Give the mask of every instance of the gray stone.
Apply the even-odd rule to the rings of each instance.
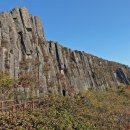
[[[28,77],[32,83],[32,86],[26,86],[27,96],[43,96],[49,93],[59,94],[66,95],[74,95],[72,94],[88,90],[89,88],[100,89],[106,89],[110,87],[116,88],[121,85],[126,86],[130,84],[130,69],[128,66],[124,65],[118,63],[105,60],[84,52],[78,51],[74,51],[68,48],[64,47],[56,42],[52,41],[46,41],[44,35],[43,28],[39,17],[33,16],[30,15],[25,7],[21,8],[17,8],[13,9],[10,13],[0,13],[0,72],[9,72],[13,78],[17,79],[24,75],[24,76],[28,75]]]

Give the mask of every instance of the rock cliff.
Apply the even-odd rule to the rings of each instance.
[[[31,91],[33,87],[33,94],[37,96],[43,95],[46,93],[53,93],[57,94],[60,93],[65,96],[66,95],[70,95],[73,93],[77,93],[81,91],[87,90],[89,88],[102,89],[106,89],[111,87],[116,88],[122,85],[126,86],[130,84],[130,69],[128,66],[124,65],[114,62],[108,61],[86,53],[79,51],[74,51],[68,48],[64,47],[58,43],[53,41],[49,41],[45,40],[44,34],[41,22],[39,17],[33,16],[29,14],[27,9],[25,7],[21,8],[16,8],[9,12],[4,13],[0,13],[0,72],[8,72],[13,78],[18,79],[28,79],[29,82],[19,83],[19,88],[26,87],[26,91]]]

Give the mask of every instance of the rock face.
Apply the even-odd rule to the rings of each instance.
[[[44,95],[46,93],[52,93],[57,94],[59,93],[63,95],[70,95],[74,93],[78,93],[81,91],[87,90],[89,88],[102,89],[106,89],[111,87],[115,88],[121,85],[126,86],[130,84],[130,69],[128,66],[120,64],[115,62],[111,62],[86,53],[79,51],[74,51],[68,48],[62,46],[56,42],[50,41],[45,40],[44,34],[41,22],[39,17],[36,17],[29,14],[27,9],[23,7],[24,8],[15,8],[10,12],[4,13],[0,13],[0,72],[8,72],[14,79],[23,78],[30,80],[31,83],[22,83],[24,84],[19,83],[19,88],[25,87],[28,92],[33,90],[33,95],[38,96]]]

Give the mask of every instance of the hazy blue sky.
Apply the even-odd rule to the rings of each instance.
[[[40,16],[43,24],[45,33],[46,39],[53,40],[57,41],[63,45],[69,47],[73,49],[82,50],[86,51],[87,53],[91,53],[100,57],[108,59],[113,60],[130,65],[130,0],[0,0],[0,11],[6,11],[11,9],[17,6],[24,6],[28,7],[31,14]]]

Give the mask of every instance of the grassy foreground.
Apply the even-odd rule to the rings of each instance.
[[[46,98],[40,103],[39,108],[36,109],[32,111],[27,109],[26,111],[22,112],[13,113],[10,117],[7,113],[0,114],[0,129],[5,130],[124,130],[129,123],[130,119],[130,95],[124,91],[114,91],[110,90],[108,91],[89,91],[85,93],[79,94],[72,98],[69,97],[55,96],[52,95],[47,98]]]

